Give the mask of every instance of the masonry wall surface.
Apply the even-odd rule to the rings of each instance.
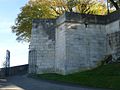
[[[28,72],[28,66],[30,65],[27,64],[23,65],[15,66],[8,68],[7,67],[8,72],[6,74],[6,68],[0,68],[0,78],[5,78],[7,76],[20,75],[27,74]]]
[[[107,38],[107,54],[112,54],[113,58],[113,60],[115,60],[120,57],[120,20],[118,20],[116,21],[111,23],[107,25],[106,26],[106,30],[107,36],[106,34]]]
[[[44,28],[43,22],[47,23],[47,20],[37,21],[38,20],[34,21],[32,32],[30,48],[29,57],[29,65],[30,63],[29,73],[35,73],[39,74],[47,72],[52,72],[54,71],[55,57],[55,43],[54,38],[50,38],[50,37],[45,31],[47,27],[47,24]],[[48,22],[48,24],[50,24],[53,22]]]
[[[84,27],[86,26],[83,24],[74,24],[74,23],[70,25],[72,26],[73,24],[74,28],[69,26],[68,27],[66,30],[67,30],[66,37],[66,46],[67,50],[66,48],[67,54],[67,61],[66,65],[67,67],[66,71],[67,71],[66,73],[76,72],[77,71],[89,69],[93,67],[97,67],[96,66],[98,62],[96,61],[101,60],[101,59],[105,54],[106,53],[106,49],[105,34],[101,31],[106,29],[104,27],[104,25],[88,25],[88,27]]]
[[[55,51],[55,72],[60,73],[61,73],[65,74],[66,68],[66,66],[65,66],[67,62],[66,61],[66,33],[65,35],[66,31],[65,24],[61,24],[63,25],[57,27],[56,30],[56,38]]]
[[[33,23],[32,35],[31,40],[29,56],[29,73],[35,73],[39,74],[44,73],[52,73],[67,74],[73,73],[79,71],[85,70],[97,67],[98,63],[107,55],[111,55],[113,56],[113,60],[115,60],[120,57],[120,15],[119,11],[117,11],[113,13],[112,14],[103,16],[95,15],[90,15],[75,13],[69,13],[67,12],[58,18],[53,20],[34,20]]]
[[[87,20],[83,14],[83,16],[76,13],[66,13],[61,16],[61,17],[57,19],[58,28],[56,30],[57,34],[55,35],[62,38],[57,38],[56,43],[56,44],[59,48],[60,49],[56,49],[56,53],[58,53],[56,59],[57,64],[59,64],[60,65],[56,68],[63,71],[61,74],[69,74],[75,72],[89,69],[97,67],[98,65],[105,57],[106,56],[111,54],[114,57],[112,58],[118,59],[116,58],[120,57],[120,53],[118,49],[120,45],[119,41],[120,39],[120,35],[119,30],[120,32],[119,21],[119,17],[117,21],[113,16],[114,16],[114,12],[113,14],[110,18],[106,18],[110,16],[94,16],[88,15],[87,18]],[[117,33],[117,36],[115,35],[111,37],[112,41],[110,40],[108,40],[108,35],[110,38],[111,34],[114,34]],[[113,44],[109,45],[108,43],[110,42]],[[113,17],[113,21],[112,22],[111,17]],[[112,45],[112,49],[110,48],[111,46]],[[117,17],[120,16],[119,14]],[[112,39],[117,39],[115,40]],[[117,46],[114,45],[116,44]],[[61,57],[58,57],[59,56]]]

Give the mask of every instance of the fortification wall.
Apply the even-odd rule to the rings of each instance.
[[[28,66],[30,65],[26,64],[25,65],[13,66],[14,67],[4,68],[0,68],[0,78],[5,78],[7,76],[20,75],[27,74],[28,72]]]
[[[63,24],[59,26],[56,28],[56,38],[55,51],[55,72],[59,73],[63,73],[64,74],[66,70],[66,66],[65,66],[67,62],[66,61],[66,28],[65,24]]]
[[[93,15],[89,15],[74,13],[66,13],[57,19],[57,25],[58,25],[56,29],[56,52],[56,58],[57,72],[60,73],[65,74],[69,74],[75,72],[89,69],[97,67],[98,65],[104,57],[111,54],[116,60],[119,56],[120,58],[120,53],[118,49],[120,45],[119,43],[120,37],[120,35],[119,30],[120,32],[119,18],[120,14],[115,12],[110,15],[102,16]],[[111,43],[111,45],[107,44],[110,43]],[[116,32],[117,34],[117,35],[115,34]],[[107,40],[110,39],[112,40]]]
[[[32,35],[30,47],[29,58],[29,73],[38,73],[36,74],[52,72],[63,74],[68,74],[79,71],[90,69],[96,67],[101,60],[107,55],[111,55],[113,56],[113,60],[115,60],[120,57],[120,12],[118,11],[117,11],[113,13],[112,14],[103,16],[95,15],[90,15],[75,13],[69,13],[67,12],[55,20],[34,20],[33,23]]]
[[[29,58],[30,67],[29,69],[29,73],[37,73],[39,74],[45,72],[43,73],[48,72],[52,72],[54,71],[55,57],[55,32],[54,34],[55,30],[52,28],[50,28],[51,24],[52,26],[54,22],[54,20],[34,20],[33,23],[32,35],[30,47]],[[48,34],[49,32],[49,36]]]
[[[106,25],[106,32],[107,36],[106,34],[107,39],[106,37],[107,41],[107,54],[112,54],[112,57],[113,61],[118,60],[116,59],[120,58],[120,19],[116,21]]]
[[[103,25],[88,25],[87,29],[84,24],[75,24],[73,23],[74,28],[68,26],[66,35],[66,46],[67,50],[66,48],[67,54],[67,60],[66,67],[67,65],[66,71],[67,71],[66,73],[74,72],[82,70],[90,69],[91,68],[96,67],[96,66],[98,62],[96,61],[101,60],[101,59],[106,53],[106,41],[104,32],[105,28],[105,26]]]

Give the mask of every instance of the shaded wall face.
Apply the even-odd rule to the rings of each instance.
[[[29,69],[30,73],[31,73],[31,72],[39,74],[42,73],[52,72],[54,71],[55,55],[55,41],[50,39],[48,35],[45,31],[45,30],[41,24],[39,23],[34,23],[39,25],[36,26],[38,27],[33,27],[32,32],[31,42],[30,47],[30,51],[33,52],[31,51],[36,51],[36,54],[35,55],[31,53],[31,54],[28,55],[30,55],[29,59],[30,67],[29,66],[30,71]],[[33,58],[34,57],[36,58]]]
[[[4,68],[0,68],[0,78],[6,78],[6,76],[10,76],[19,75],[23,75],[28,73],[28,66],[30,65],[26,64],[25,65],[13,66],[14,67]]]
[[[36,67],[37,55],[37,51],[35,50],[30,50],[29,53],[29,73],[36,73]]]
[[[107,52],[108,56],[110,54],[112,54],[113,58],[113,61],[118,59],[119,57],[120,59],[120,22],[118,19],[118,21],[111,23],[107,25],[106,26],[106,30],[107,36],[106,34],[107,38]]]

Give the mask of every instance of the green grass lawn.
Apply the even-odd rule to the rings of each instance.
[[[92,70],[85,71],[72,74],[68,75],[63,76],[65,75],[53,74],[46,74],[36,75],[38,79],[39,78],[51,80],[63,82],[70,83],[78,84],[84,86],[96,87],[103,88],[109,88],[113,90],[120,90],[120,63],[116,64],[114,64],[116,63],[112,64],[101,66]]]

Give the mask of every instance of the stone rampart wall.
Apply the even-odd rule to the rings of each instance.
[[[26,64],[24,65],[14,66],[9,68],[8,67],[6,72],[6,68],[0,68],[0,78],[2,78],[6,76],[6,75],[9,76],[18,75],[27,74],[28,72],[28,66],[30,65]]]
[[[63,15],[56,19],[49,20],[43,19],[37,20],[33,20],[33,24],[31,40],[30,46],[29,59],[29,73],[35,73],[39,74],[44,73],[51,73],[53,72],[63,74],[67,74],[79,71],[90,69],[96,67],[101,60],[107,55],[111,54],[112,55],[114,59],[116,59],[120,57],[120,49],[119,51],[120,45],[120,11],[117,11],[107,15],[102,16],[98,15],[90,15],[75,13],[67,12],[63,14]]]

